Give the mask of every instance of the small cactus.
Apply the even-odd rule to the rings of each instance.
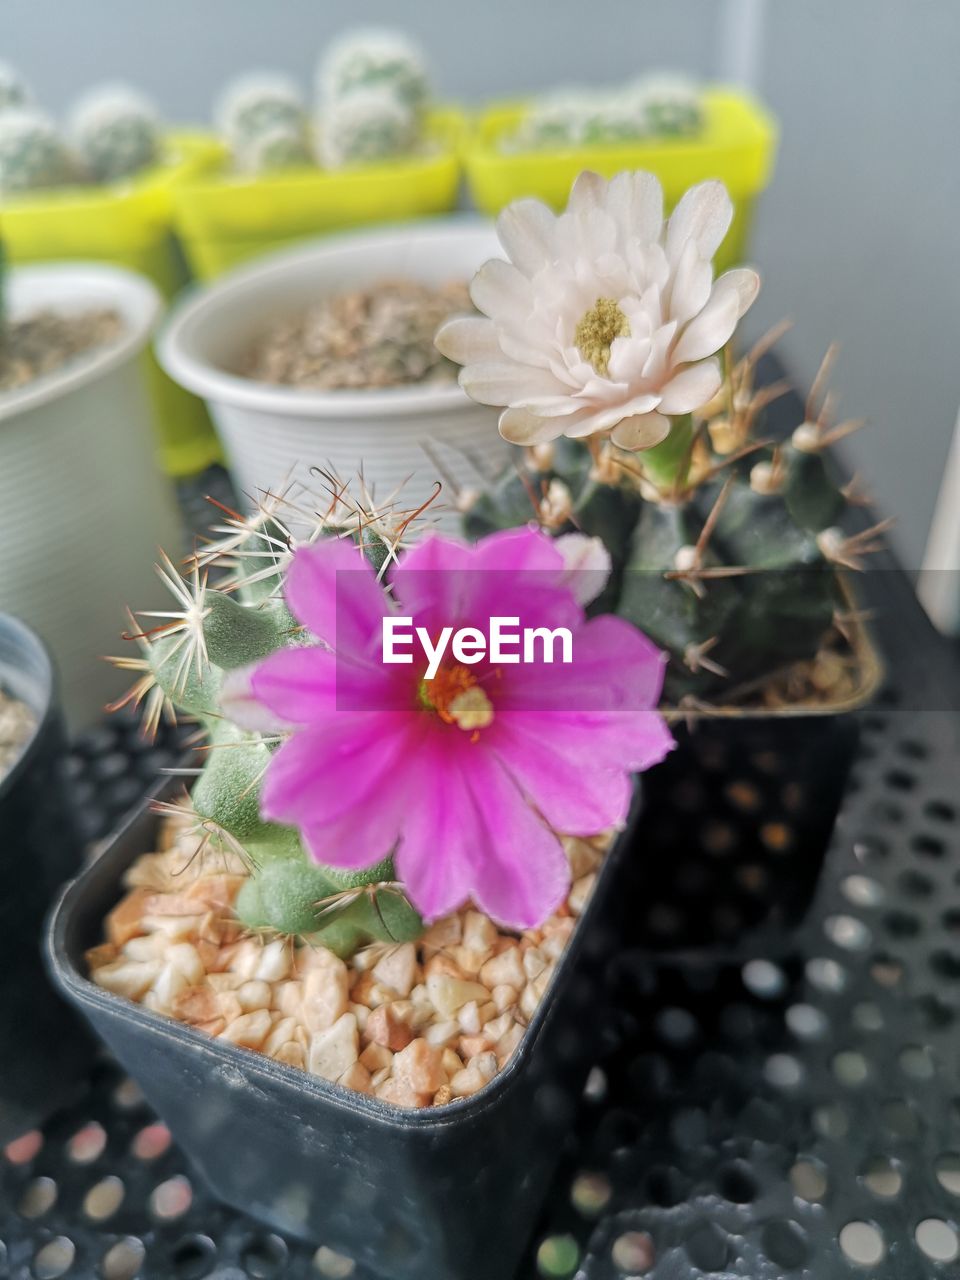
[[[32,99],[32,95],[28,86],[18,70],[7,62],[0,62],[0,111],[15,107],[24,107],[29,105]]]
[[[252,140],[267,132],[282,128],[303,138],[307,137],[307,116],[302,95],[295,81],[284,73],[270,72],[253,72],[238,77],[229,83],[221,94],[215,109],[215,118],[219,129],[236,156],[241,156]]]
[[[254,175],[272,173],[294,168],[312,165],[315,161],[302,128],[277,123],[248,139],[235,155],[235,166],[238,172]]]
[[[140,655],[113,660],[138,676],[136,685],[116,706],[145,704],[147,729],[155,728],[161,714],[195,717],[205,731],[204,765],[189,798],[197,831],[212,848],[228,849],[248,862],[252,872],[237,901],[238,916],[250,927],[307,936],[345,956],[364,943],[412,941],[422,933],[423,922],[399,889],[391,861],[379,859],[358,873],[320,865],[306,854],[297,831],[262,819],[259,804],[260,785],[278,738],[240,728],[232,722],[229,674],[278,649],[303,643],[305,638],[282,601],[285,570],[296,547],[361,528],[364,553],[380,569],[395,556],[412,513],[375,509],[366,493],[358,503],[340,482],[330,477],[330,498],[307,495],[265,499],[251,518],[232,513],[219,529],[220,538],[196,556],[183,575],[165,558],[158,569],[175,602],[170,610],[141,615],[130,636],[140,644]],[[207,582],[211,568],[220,575],[216,589]]]
[[[361,28],[344,33],[330,44],[319,63],[316,75],[316,88],[321,109],[326,110],[333,103],[348,95],[373,89],[384,89],[416,113],[425,106],[429,96],[429,83],[424,56],[420,48],[402,32],[375,28]]]
[[[610,90],[571,88],[555,92],[534,100],[514,134],[504,140],[504,150],[517,151],[634,142],[645,138],[690,135],[702,128],[704,115],[701,92],[696,82],[678,75],[646,76],[630,84]]]
[[[696,81],[689,77],[678,74],[661,73],[642,77],[629,87],[624,96],[633,109],[643,118],[645,131],[656,136],[679,136],[696,134],[704,125],[704,113],[701,90]]]
[[[68,121],[68,131],[80,162],[92,178],[99,182],[110,182],[129,177],[157,162],[161,146],[159,119],[156,109],[148,99],[131,86],[119,83],[99,86],[86,93],[75,105]]]
[[[690,700],[722,701],[763,683],[796,662],[814,661],[846,626],[846,603],[839,570],[859,568],[862,555],[876,549],[879,527],[848,540],[836,527],[851,498],[833,478],[824,451],[858,423],[830,427],[811,397],[805,420],[782,445],[761,439],[764,408],[779,390],[754,389],[754,373],[760,347],[730,369],[720,394],[694,417],[678,421],[665,444],[638,454],[623,453],[607,441],[592,448],[565,438],[527,450],[526,461],[462,503],[464,531],[472,538],[534,520],[555,535],[577,529],[602,539],[610,554],[614,569],[606,592],[594,607],[630,618],[670,655],[664,695],[678,705]]]
[[[61,185],[72,180],[74,174],[69,155],[52,120],[42,112],[29,107],[12,107],[0,113],[0,194],[5,195]]]
[[[371,87],[357,90],[330,103],[322,114],[319,130],[319,152],[322,163],[332,169],[406,155],[417,149],[420,133],[417,117],[411,109],[389,89],[382,87]]]

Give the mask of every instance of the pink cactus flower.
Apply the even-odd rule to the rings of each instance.
[[[560,906],[570,886],[569,866],[557,833],[591,835],[624,823],[632,796],[631,775],[660,761],[674,743],[656,708],[664,672],[664,655],[630,623],[610,615],[587,620],[568,567],[558,545],[541,532],[522,528],[492,535],[473,546],[431,535],[401,556],[386,590],[351,540],[332,540],[297,550],[289,568],[285,597],[293,614],[321,644],[283,649],[253,668],[249,686],[254,702],[292,730],[268,766],[261,799],[265,818],[297,827],[316,861],[341,868],[364,868],[392,853],[398,878],[424,918],[437,919],[470,900],[506,927],[535,927]],[[437,641],[442,629],[471,627],[488,636],[492,617],[518,618],[521,627],[568,628],[572,661],[493,662],[487,655],[457,662],[448,649],[433,679],[425,679],[428,650],[412,645],[413,663],[394,666],[383,661],[384,618],[407,616]]]

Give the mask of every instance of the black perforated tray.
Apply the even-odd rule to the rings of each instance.
[[[595,1066],[543,1219],[530,1225],[531,1251],[520,1280],[549,1276],[594,1280],[699,1277],[916,1280],[957,1275],[960,1230],[960,668],[956,647],[938,638],[922,616],[906,579],[886,560],[864,582],[870,604],[882,611],[876,632],[894,680],[870,715],[814,905],[786,960],[733,967],[703,960],[652,964],[637,952],[622,958],[613,974],[616,1012],[596,1046]],[[214,1203],[154,1121],[133,1086],[103,1061],[82,1103],[0,1157],[0,1275],[163,1278],[366,1277],[345,1259],[282,1239]],[[102,740],[79,743],[75,769],[93,829],[109,823],[100,801],[121,780],[100,762],[129,748],[123,734],[112,728]]]

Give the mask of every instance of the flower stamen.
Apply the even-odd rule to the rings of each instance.
[[[609,362],[612,343],[618,337],[629,337],[631,332],[628,319],[614,298],[598,297],[593,307],[582,316],[575,330],[574,341],[584,359],[590,363],[597,373],[604,377],[609,376]]]
[[[444,723],[456,725],[465,731],[472,732],[488,727],[494,719],[493,704],[486,693],[478,684],[473,672],[461,664],[451,666],[440,669],[432,680],[422,680],[419,685],[418,694],[421,705],[426,709],[436,713]]]

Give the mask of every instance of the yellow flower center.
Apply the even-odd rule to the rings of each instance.
[[[613,298],[599,297],[592,308],[585,313],[577,325],[574,338],[575,344],[583,356],[601,376],[608,377],[611,346],[616,337],[630,337],[629,320]]]
[[[446,723],[455,725],[467,732],[474,732],[487,727],[494,721],[494,711],[493,704],[485,692],[477,683],[474,674],[465,666],[457,664],[439,670],[432,680],[422,680],[418,690],[420,702],[425,708],[433,711]]]

